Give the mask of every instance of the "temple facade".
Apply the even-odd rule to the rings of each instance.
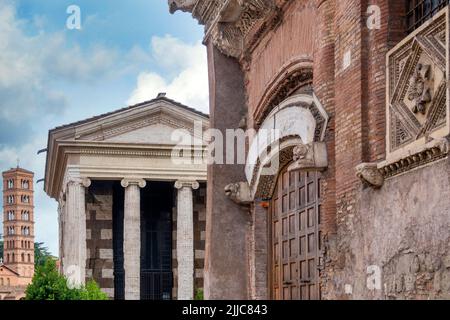
[[[156,99],[75,123],[52,129],[49,134],[45,182],[45,192],[59,203],[59,240],[61,271],[73,285],[83,284],[92,278],[112,299],[143,300],[193,299],[203,288],[203,273],[205,253],[206,201],[206,145],[203,134],[209,125],[209,117],[204,114],[167,98],[161,93]]]
[[[210,87],[210,126],[225,135],[228,129],[253,130],[256,134],[249,138],[245,164],[224,165],[215,163],[208,164],[204,287],[206,299],[450,299],[450,166],[448,155],[450,120],[447,76],[449,72],[449,1],[404,0],[400,1],[376,0],[169,0],[170,12],[188,12],[205,27],[204,43],[207,49]],[[277,132],[267,138],[266,131]]]

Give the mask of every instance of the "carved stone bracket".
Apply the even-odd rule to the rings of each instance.
[[[224,188],[225,192],[225,193],[230,199],[231,200],[240,205],[250,205],[253,201],[251,194],[250,188],[247,182],[236,182],[238,183],[233,183],[228,185]]]
[[[378,163],[362,163],[356,167],[356,172],[357,177],[361,179],[365,184],[370,186],[374,188],[380,188],[383,186],[384,182],[384,178],[383,174],[379,171],[377,164]]]
[[[288,167],[288,171],[311,170],[324,170],[328,167],[328,163],[327,154],[326,144],[322,142],[315,142],[307,144],[300,144],[293,148],[293,157],[294,163]]]

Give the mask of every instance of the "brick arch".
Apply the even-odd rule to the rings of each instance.
[[[255,124],[255,129],[258,129],[262,123],[272,110],[282,102],[297,92],[303,92],[305,93],[312,92],[313,74],[313,62],[311,59],[303,58],[299,58],[289,62],[283,66],[275,77],[271,81],[268,85],[255,110],[253,117]]]

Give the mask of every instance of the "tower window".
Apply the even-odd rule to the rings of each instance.
[[[22,220],[25,221],[29,221],[30,218],[29,211],[23,211],[22,214]]]
[[[29,203],[30,201],[30,197],[27,195],[22,195],[21,198],[22,203]]]
[[[14,235],[15,234],[15,230],[14,227],[10,226],[12,227],[8,227],[7,231],[8,229],[8,235]]]
[[[14,188],[14,181],[13,179],[9,179],[7,183],[8,189],[10,189]]]
[[[22,180],[22,189],[29,189],[29,187],[30,185],[28,180]]]
[[[450,3],[450,0],[408,0],[407,3],[407,17],[406,15],[408,29],[408,33],[412,32],[418,28],[435,15],[443,8]]]
[[[14,196],[11,195],[7,197],[7,200],[8,204],[14,204]]]

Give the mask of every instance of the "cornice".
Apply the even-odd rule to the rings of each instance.
[[[277,6],[275,0],[176,0],[169,0],[170,10],[172,13],[178,10],[186,12],[192,12],[192,16],[205,26],[205,35],[204,42],[211,40],[216,47],[224,54],[238,59],[243,54],[245,38],[256,24],[270,16],[276,10]]]

